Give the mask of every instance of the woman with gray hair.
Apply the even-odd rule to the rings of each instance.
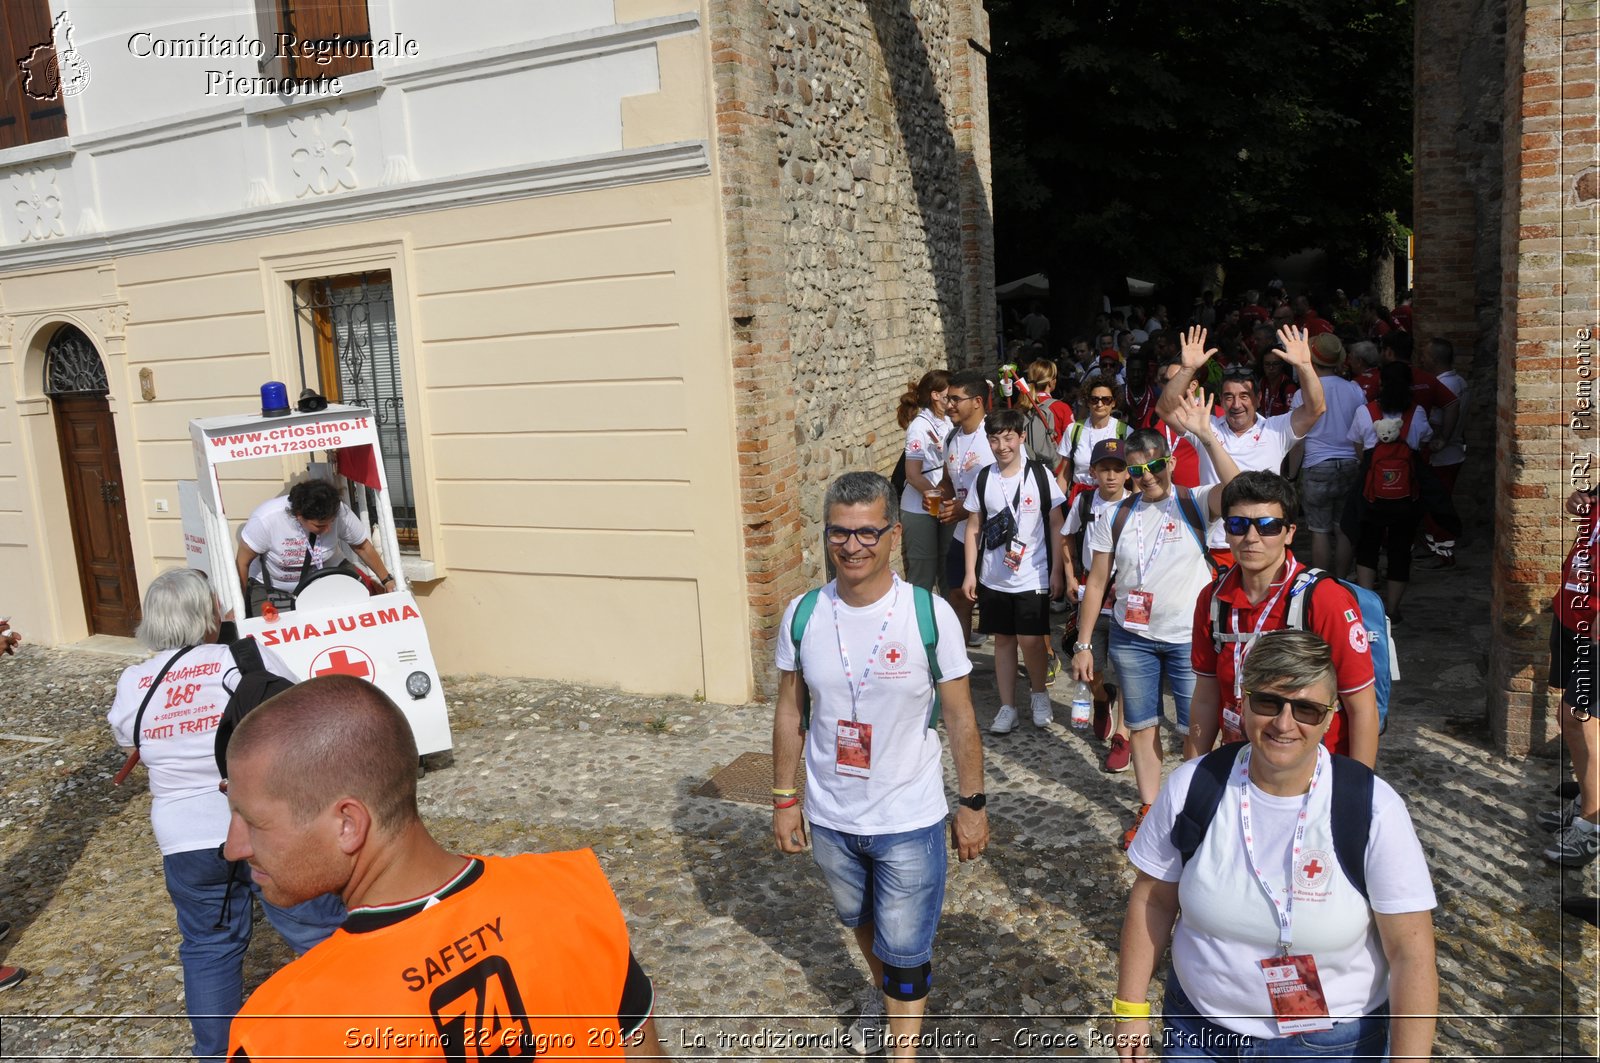
[[[1170,936],[1173,968],[1165,986],[1161,1058],[1235,1060],[1247,1046],[1252,1058],[1378,1059],[1430,1057],[1439,997],[1431,910],[1437,905],[1429,873],[1405,805],[1393,789],[1358,762],[1329,754],[1320,742],[1338,702],[1333,661],[1327,644],[1312,633],[1283,629],[1259,636],[1243,664],[1245,739],[1179,766],[1168,780],[1128,853],[1137,871],[1122,930],[1118,986],[1111,1004],[1122,1059],[1146,1059],[1149,1046],[1149,983]]]
[[[229,1023],[242,1004],[243,958],[251,937],[251,892],[258,892],[245,865],[229,863],[221,853],[231,815],[214,756],[216,726],[240,675],[230,646],[216,643],[222,620],[206,575],[191,569],[171,569],[156,576],[145,596],[138,638],[155,656],[122,672],[107,718],[118,745],[136,750],[149,773],[152,827],[162,854],[166,887],[176,910],[186,1005],[194,1037],[193,1055],[219,1061],[226,1052]],[[262,900],[268,918],[298,954],[329,936],[346,914],[339,898],[329,895],[284,910]],[[260,655],[268,670],[285,677],[293,676],[281,659],[264,648]]]

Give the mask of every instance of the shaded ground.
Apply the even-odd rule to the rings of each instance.
[[[488,853],[593,845],[630,917],[636,952],[658,980],[660,1025],[677,1057],[847,1056],[829,1047],[863,981],[808,858],[784,858],[771,849],[765,809],[693,797],[692,790],[740,753],[769,747],[769,709],[622,695],[543,682],[470,677],[447,681],[457,750],[421,782],[426,815],[449,845]],[[1551,803],[1560,768],[1551,760],[1506,761],[1495,754],[1483,723],[1488,571],[1482,559],[1468,558],[1452,573],[1419,573],[1397,634],[1405,667],[1379,769],[1409,801],[1436,879],[1442,992],[1441,1059],[1595,1056],[1597,933],[1558,913],[1562,892],[1596,892],[1596,870],[1562,873],[1543,862],[1532,812]],[[122,660],[95,653],[29,650],[0,664],[0,733],[53,739],[49,746],[0,737],[0,916],[16,924],[4,960],[31,968],[31,979],[0,997],[0,1054],[7,1058],[170,1057],[187,1046],[172,908],[164,893],[141,773],[122,791],[109,785],[120,760],[102,720]],[[938,949],[931,1030],[942,1056],[1108,1055],[1099,1018],[1114,985],[1116,937],[1131,873],[1114,843],[1134,805],[1133,778],[1100,773],[1101,746],[1059,726],[1041,733],[1025,723],[1012,736],[985,739],[995,840],[986,859],[953,870]],[[249,958],[252,985],[288,958],[283,946],[263,923]],[[974,683],[984,723],[996,708],[986,648]]]

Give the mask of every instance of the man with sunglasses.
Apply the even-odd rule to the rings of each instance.
[[[942,909],[946,873],[945,818],[948,813],[938,723],[942,713],[955,764],[959,796],[951,833],[963,862],[980,856],[988,841],[982,748],[967,680],[971,669],[953,613],[946,602],[900,581],[889,565],[900,549],[898,499],[887,479],[873,472],[851,472],[831,482],[824,498],[825,538],[837,578],[819,590],[790,602],[783,617],[776,661],[780,676],[773,732],[773,832],[780,852],[801,853],[807,845],[805,818],[811,821],[813,854],[843,924],[852,929],[874,979],[850,1032],[850,1049],[863,1056],[885,1047],[890,1058],[913,1058],[932,977],[932,945]],[[918,616],[926,601],[937,636],[930,652]],[[811,609],[795,646],[795,613],[809,600]],[[807,763],[804,807],[797,787],[802,753]]]
[[[1092,635],[1114,567],[1117,578],[1107,657],[1121,680],[1124,715],[1140,804],[1133,825],[1122,836],[1123,849],[1130,844],[1160,786],[1162,752],[1159,737],[1163,677],[1175,703],[1177,732],[1187,734],[1194,677],[1189,659],[1193,603],[1212,577],[1204,543],[1206,525],[1221,516],[1221,490],[1215,485],[1191,490],[1173,485],[1173,463],[1161,434],[1144,429],[1131,434],[1126,442],[1127,472],[1139,494],[1121,503],[1109,520],[1096,521],[1088,535],[1093,557],[1080,610],[1072,661],[1076,679],[1093,682]],[[1172,427],[1199,440],[1227,484],[1237,470],[1210,423],[1210,398],[1202,393],[1168,413]]]
[[[1321,637],[1331,648],[1340,705],[1322,739],[1327,748],[1374,767],[1378,745],[1379,725],[1373,660],[1369,651],[1367,631],[1354,596],[1333,578],[1309,581],[1307,568],[1288,549],[1296,528],[1292,522],[1299,500],[1292,482],[1268,471],[1243,471],[1221,491],[1224,534],[1237,563],[1200,594],[1194,610],[1191,661],[1195,677],[1185,758],[1197,757],[1213,749],[1220,729],[1223,743],[1242,741],[1242,669],[1256,640],[1262,633],[1287,628],[1291,601],[1298,593],[1311,594],[1304,613],[1307,630]]]
[[[1223,373],[1221,397],[1223,416],[1210,419],[1224,448],[1240,470],[1278,471],[1292,448],[1319,420],[1327,407],[1322,386],[1314,370],[1311,351],[1305,330],[1287,325],[1277,333],[1282,346],[1281,357],[1300,373],[1303,404],[1288,413],[1266,418],[1257,411],[1256,379],[1247,367],[1231,366]],[[1185,333],[1180,353],[1181,365],[1168,382],[1157,408],[1163,418],[1183,399],[1190,382],[1216,351],[1205,349],[1206,331],[1194,326]],[[1226,539],[1219,526],[1213,528],[1208,544],[1219,564],[1232,564]],[[1211,463],[1202,458],[1200,465],[1200,483],[1217,483],[1219,478]]]

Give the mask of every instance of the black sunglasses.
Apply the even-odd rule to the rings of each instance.
[[[1224,368],[1222,375],[1223,380],[1253,380],[1255,376],[1253,367],[1241,365],[1232,365]]]
[[[1091,395],[1088,400],[1089,404],[1097,406],[1104,405],[1111,405],[1115,401],[1113,396],[1101,396]]]
[[[1142,477],[1148,471],[1152,476],[1157,475],[1166,470],[1175,460],[1169,456],[1158,458],[1143,464],[1128,464],[1126,471],[1131,478],[1137,479]]]
[[[1306,725],[1318,725],[1338,707],[1337,701],[1326,706],[1310,700],[1288,698],[1277,694],[1244,690],[1252,714],[1264,717],[1277,718],[1285,706],[1289,707],[1296,722]]]
[[[1223,518],[1224,527],[1227,534],[1235,536],[1244,536],[1253,524],[1262,538],[1273,537],[1283,533],[1286,526],[1286,519],[1279,517],[1251,517],[1230,515]]]
[[[845,546],[853,535],[863,547],[873,547],[880,541],[881,537],[893,528],[893,524],[880,527],[865,526],[857,528],[829,525],[824,528],[827,542],[834,546]]]

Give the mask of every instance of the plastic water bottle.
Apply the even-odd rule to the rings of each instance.
[[[1073,689],[1071,701],[1070,716],[1071,727],[1076,730],[1085,730],[1089,728],[1091,722],[1092,706],[1093,701],[1091,692],[1087,684],[1080,680],[1076,684]]]

